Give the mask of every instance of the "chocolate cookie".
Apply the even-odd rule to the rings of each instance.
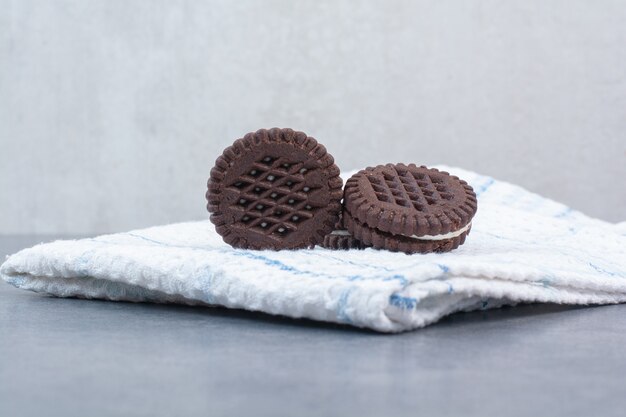
[[[351,231],[350,238],[359,242],[362,248],[370,246],[375,248],[408,253],[446,252],[455,249],[464,243],[467,235],[469,234],[471,227],[459,235],[452,238],[439,240],[420,240],[413,238],[379,231],[378,229],[370,228],[358,223],[348,214],[344,214],[346,223]]]
[[[342,182],[333,158],[320,143],[303,133],[288,129],[273,128],[268,130],[262,129],[246,135],[229,146],[217,160],[210,174],[206,196],[208,201],[207,208],[211,214],[210,219],[226,243],[238,248],[261,249],[291,249],[312,247],[322,242],[325,236],[332,231],[338,219],[341,208]]]
[[[339,250],[358,249],[362,249],[366,247],[361,241],[356,239],[350,232],[344,229],[337,229],[326,235],[323,242],[319,245],[327,249]]]
[[[421,166],[398,164],[389,164],[368,168],[357,173],[347,181],[344,194],[344,205],[343,222],[349,232],[364,244],[377,248],[410,253],[442,252],[454,249],[463,243],[471,227],[471,220],[477,211],[477,200],[472,188],[464,181],[447,173]]]
[[[342,217],[342,213],[341,211],[339,220],[335,225],[334,230],[327,234],[320,246],[327,249],[336,250],[361,249],[367,247],[360,242],[360,241],[353,237],[351,233],[347,231],[343,224]]]

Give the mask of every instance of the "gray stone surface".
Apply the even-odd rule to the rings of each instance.
[[[500,415],[523,416],[623,416],[626,399],[626,354],[626,305],[587,308],[549,305],[531,305],[455,315],[423,330],[397,335],[381,335],[349,328],[218,308],[200,308],[53,298],[16,289],[0,282],[0,416],[207,416],[305,416],[312,415],[409,416],[483,416]],[[46,239],[47,237],[0,237],[0,256]]]
[[[217,154],[239,136],[260,127],[297,127],[323,141],[345,171],[383,162],[409,162],[456,165],[519,184],[604,220],[626,221],[626,187],[614,179],[626,177],[626,8],[622,0],[419,1],[256,0],[224,1],[154,0],[150,1],[90,0],[0,0],[0,233],[102,233],[203,218],[205,183]]]

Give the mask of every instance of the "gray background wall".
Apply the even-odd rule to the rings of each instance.
[[[0,233],[98,233],[205,217],[204,184],[215,157],[238,136],[260,127],[287,126],[303,130],[326,144],[343,170],[396,161],[456,165],[517,183],[608,221],[626,220],[626,4],[622,1],[305,1],[58,1],[0,0]]]

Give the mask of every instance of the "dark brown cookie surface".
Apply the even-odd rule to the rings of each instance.
[[[346,209],[354,219],[367,226],[385,232],[410,236],[432,235],[445,234],[459,229],[469,224],[477,209],[477,200],[472,188],[464,181],[445,172],[441,172],[435,169],[401,164],[388,164],[368,168],[357,173],[346,182],[344,201]]]
[[[351,234],[352,238],[361,243],[362,247],[366,247],[370,246],[379,249],[384,249],[396,252],[403,252],[409,254],[417,253],[446,252],[457,248],[465,242],[466,236],[470,233],[471,227],[464,231],[459,235],[451,238],[438,240],[421,240],[400,235],[395,235],[362,225],[348,214],[344,212],[344,221]]]
[[[238,248],[263,249],[291,249],[311,247],[322,242],[325,236],[332,231],[338,219],[341,208],[342,182],[332,156],[328,154],[324,146],[302,132],[285,129],[272,128],[268,130],[262,129],[238,139],[218,157],[210,175],[206,197],[208,201],[207,208],[211,214],[210,219],[226,243]]]
[[[404,249],[394,249],[408,252],[423,252],[451,250],[463,242],[477,209],[477,200],[472,188],[463,180],[444,172],[422,166],[398,164],[387,164],[365,169],[352,176],[346,183],[344,198],[345,211],[344,224],[353,236],[367,245],[383,248],[401,244]],[[395,239],[392,244],[391,237]]]
[[[344,229],[337,229],[326,235],[323,241],[320,246],[327,249],[338,250],[358,249],[362,249],[368,247],[358,240],[348,231]]]
[[[362,249],[366,247],[360,241],[353,237],[351,233],[344,227],[342,219],[343,209],[340,213],[339,219],[335,225],[334,230],[325,236],[323,242],[319,245],[326,249],[337,250]]]

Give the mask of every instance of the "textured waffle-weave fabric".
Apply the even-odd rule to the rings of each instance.
[[[1,278],[17,287],[58,296],[132,301],[224,306],[292,317],[340,323],[386,332],[408,331],[428,325],[453,312],[490,308],[524,302],[544,302],[578,304],[601,304],[626,302],[626,223],[612,224],[588,217],[563,205],[508,183],[457,168],[439,167],[469,182],[478,196],[478,211],[465,244],[452,252],[409,255],[371,249],[336,251],[320,248],[292,251],[258,251],[234,249],[224,243],[208,220],[174,224],[87,239],[58,241],[35,246],[10,256],[0,268]]]

